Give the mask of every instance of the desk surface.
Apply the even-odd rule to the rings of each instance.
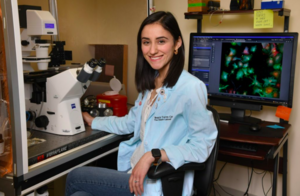
[[[258,144],[259,146],[257,152],[252,152],[240,150],[230,149],[226,149],[220,148],[219,151],[220,154],[228,155],[238,157],[251,159],[256,160],[264,160],[269,153],[274,153],[270,151],[273,149],[273,151],[284,141],[287,139],[288,134],[288,130],[290,126],[289,124],[281,124],[272,122],[268,122],[264,121],[260,124],[261,127],[265,127],[269,125],[273,125],[276,124],[281,126],[285,129],[281,129],[283,133],[283,137],[282,138],[270,137],[266,137],[255,135],[250,135],[240,134],[239,131],[240,124],[231,124],[223,122],[220,123],[220,140],[226,140],[245,143],[249,143]]]
[[[31,138],[36,138],[43,139],[47,140],[44,142],[28,148],[28,153],[29,165],[35,164],[36,163],[55,155],[79,146],[105,136],[110,134],[109,133],[102,131],[97,130],[93,130],[89,127],[86,127],[86,131],[83,132],[75,135],[69,136],[61,135],[57,135],[45,132],[32,130],[31,133]],[[41,156],[43,156],[44,155],[45,156],[40,159],[37,158]]]
[[[223,140],[227,140],[239,142],[249,143],[253,143],[263,145],[267,145],[274,146],[279,145],[284,138],[288,133],[288,130],[290,126],[290,124],[282,124],[271,122],[263,121],[260,125],[261,127],[265,127],[269,125],[274,125],[276,124],[281,126],[285,128],[280,130],[284,131],[283,132],[283,136],[282,138],[268,137],[259,136],[259,132],[256,136],[255,134],[251,135],[240,134],[239,131],[240,124],[231,124],[223,122],[220,123],[220,139]]]

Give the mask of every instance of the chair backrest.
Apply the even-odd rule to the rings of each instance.
[[[219,143],[219,127],[220,121],[218,112],[213,108],[211,106],[207,105],[207,109],[212,112],[216,126],[218,130],[218,135],[216,140],[215,145],[208,159],[206,160],[205,165],[205,170],[195,171],[194,183],[194,187],[196,188],[198,196],[209,196],[210,194],[213,182],[217,159],[218,155]]]

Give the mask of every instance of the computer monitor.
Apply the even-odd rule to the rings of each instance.
[[[231,108],[231,114],[221,114],[220,118],[235,123],[256,124],[260,122],[260,119],[245,116],[245,110],[251,110],[260,111],[263,105],[274,106],[282,105],[292,108],[295,67],[298,33],[190,33],[189,64],[188,71],[206,84],[210,101],[210,105],[222,106]]]

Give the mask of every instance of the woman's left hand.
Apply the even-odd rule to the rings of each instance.
[[[143,184],[144,180],[147,173],[151,165],[154,161],[155,160],[151,153],[152,152],[146,152],[141,158],[135,166],[134,169],[133,169],[129,180],[130,192],[135,194],[137,196],[142,195],[143,191],[144,193]]]

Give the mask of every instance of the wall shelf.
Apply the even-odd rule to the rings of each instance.
[[[224,11],[219,11],[201,12],[190,12],[184,13],[185,17],[185,19],[197,19],[197,32],[201,32],[202,28],[202,23],[203,15],[218,14],[230,15],[235,14],[254,14],[254,11],[262,10],[260,9],[256,9],[254,10],[242,10]],[[283,8],[281,9],[271,9],[274,13],[278,13],[278,16],[284,16],[284,32],[288,32],[289,26],[290,9],[287,9]]]

